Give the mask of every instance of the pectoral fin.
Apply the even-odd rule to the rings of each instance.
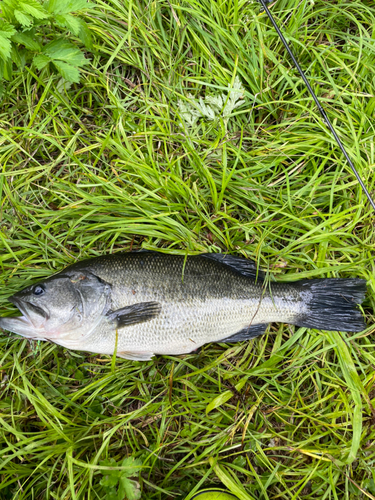
[[[113,311],[109,311],[107,314],[108,319],[116,323],[116,328],[121,328],[127,326],[145,322],[150,320],[156,317],[160,314],[161,308],[161,304],[157,302],[141,302],[143,303],[138,303]]]

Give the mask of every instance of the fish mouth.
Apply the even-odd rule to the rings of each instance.
[[[25,301],[13,295],[7,299],[18,308],[22,315],[11,318],[0,318],[0,328],[5,328],[3,329],[29,338],[41,338],[41,332],[46,321],[49,317],[48,313],[40,307]]]
[[[12,296],[7,299],[16,306],[22,314],[22,316],[14,317],[0,317],[0,328],[30,339],[37,339],[44,340],[44,337],[42,333],[40,323],[44,323],[48,316],[42,309],[28,302],[23,301],[15,296]],[[34,323],[33,319],[40,324],[38,325]],[[41,322],[42,317],[43,321]]]
[[[26,302],[14,296],[8,297],[8,301],[14,304],[20,311],[25,318],[30,321],[30,315],[35,315],[40,316],[46,320],[49,316],[46,311],[39,307],[29,302]]]
[[[31,339],[36,339],[45,340],[45,337],[35,328],[27,317],[23,316],[17,317],[0,317],[0,328],[8,331],[22,336]]]

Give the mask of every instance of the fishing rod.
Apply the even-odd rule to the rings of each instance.
[[[259,0],[262,6],[274,27],[277,33],[304,82],[308,90],[315,102],[321,114],[324,121],[330,130],[356,177],[361,187],[368,199],[375,212],[375,203],[363,182],[353,163],[352,163],[344,146],[338,136],[332,124],[313,90],[287,42],[280,30],[278,26],[266,4],[266,0]]]

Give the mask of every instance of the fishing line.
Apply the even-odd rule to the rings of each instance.
[[[336,133],[334,128],[327,115],[310,85],[304,73],[294,55],[273,17],[266,4],[266,0],[259,0],[262,6],[274,27],[278,35],[281,40],[305,84],[307,88],[314,100],[322,116],[324,121],[330,130],[356,177],[361,187],[368,199],[375,212],[375,203],[372,198],[355,167],[349,157],[344,146]]]

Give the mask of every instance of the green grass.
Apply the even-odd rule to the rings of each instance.
[[[0,109],[1,315],[15,311],[6,298],[21,288],[82,258],[129,249],[161,249],[173,253],[228,252],[254,259],[277,280],[356,276],[368,280],[368,296],[363,306],[369,328],[357,335],[273,325],[265,336],[247,343],[206,345],[199,353],[179,357],[161,356],[144,363],[118,359],[113,370],[111,357],[69,351],[49,343],[34,344],[4,332],[0,337],[0,499],[110,500],[102,482],[132,472],[144,499],[189,499],[201,486],[225,486],[243,500],[300,499],[344,500],[375,497],[375,401],[374,308],[375,298],[373,213],[270,24],[255,2],[97,0],[97,6],[85,18],[93,36],[95,50],[79,84],[67,85],[47,70],[26,69],[9,82]],[[374,194],[375,152],[375,8],[372,1],[280,0],[271,8],[369,190]],[[220,112],[213,122],[201,116],[193,128],[182,117],[181,102],[197,107],[198,99],[227,93],[238,77],[245,88],[242,103],[225,119]],[[141,461],[141,470],[121,464],[128,456]]]

